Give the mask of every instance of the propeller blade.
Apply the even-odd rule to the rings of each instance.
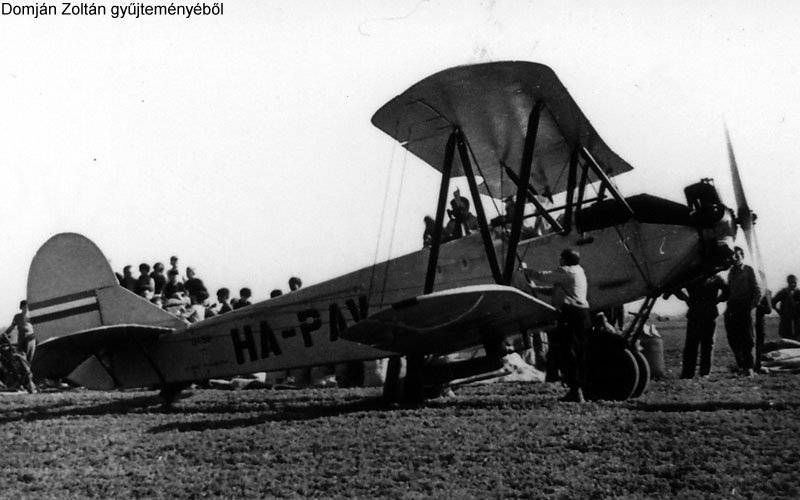
[[[737,206],[737,220],[744,233],[749,253],[754,257],[753,226],[753,217],[747,201],[733,150],[732,144],[727,126],[725,126],[725,132],[733,187],[735,199]]]
[[[733,150],[732,143],[727,126],[725,126],[725,133],[734,192],[735,199],[737,204],[737,220],[744,234],[749,253],[756,268],[757,279],[761,282],[763,289],[767,286],[765,272],[759,244],[755,230],[755,217],[748,204],[744,191],[743,185]]]
[[[753,228],[753,239],[755,247],[755,257],[754,261],[756,265],[757,277],[760,281],[762,288],[762,293],[766,293],[768,286],[763,262],[760,248],[756,234],[754,226]]]

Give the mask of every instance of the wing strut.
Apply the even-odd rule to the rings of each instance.
[[[584,201],[585,191],[588,178],[588,173],[589,167],[585,162],[582,168],[580,181],[578,191],[578,197],[575,210],[579,211]]]
[[[567,194],[564,217],[564,232],[567,233],[571,230],[572,224],[572,219],[574,207],[573,204],[573,199],[575,188],[578,163],[578,157],[577,150],[573,150],[573,152],[570,156],[567,185]]]
[[[502,284],[503,277],[501,274],[490,231],[488,222],[480,198],[480,196],[463,134],[460,130],[456,130],[457,137],[457,141],[462,167],[467,178],[472,198],[474,202],[477,217],[487,258],[489,262],[492,273],[496,283]]]
[[[431,245],[424,289],[424,294],[430,294],[433,290],[434,283],[437,269],[438,257],[441,244],[441,239],[449,185],[451,176],[455,149],[456,137],[456,131],[453,131],[450,135],[446,145],[444,162],[435,222]]]
[[[524,217],[526,218],[540,215],[559,233],[564,230],[558,221],[550,213],[561,209],[565,207],[548,208],[544,207],[541,202],[537,199],[538,194],[532,185],[528,184],[527,189],[527,198],[536,208],[536,213]],[[513,170],[505,164],[504,169],[509,178],[515,185],[519,186],[519,178]]]
[[[529,117],[526,136],[524,144],[519,177],[516,182],[517,186],[516,202],[512,222],[511,232],[508,239],[509,243],[505,261],[505,267],[501,283],[507,285],[511,283],[516,263],[515,256],[521,232],[525,206],[526,193],[529,182],[533,159],[536,135],[543,106],[540,100],[534,107]]]
[[[632,209],[616,188],[612,185],[609,178],[593,157],[586,147],[582,147],[581,152],[584,158],[595,173],[601,180],[603,185],[607,187],[615,199],[628,211],[631,216],[636,215]]]

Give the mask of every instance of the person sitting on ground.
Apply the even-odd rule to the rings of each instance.
[[[167,281],[167,278],[164,273],[165,269],[163,263],[158,262],[153,265],[153,272],[149,275],[153,279],[154,285],[154,296],[161,297],[163,292],[164,287]]]
[[[470,203],[468,199],[460,195],[460,190],[456,189],[451,204],[452,210],[447,210],[450,220],[443,230],[442,237],[442,243],[456,239],[469,234],[470,232],[478,229],[478,219],[469,211]]]
[[[619,335],[620,333],[608,320],[604,312],[599,312],[592,317],[592,333],[610,334]]]
[[[155,284],[154,280],[150,275],[150,265],[143,263],[139,265],[140,276],[137,278],[135,287],[133,291],[138,295],[149,300],[153,298],[155,290]]]
[[[281,290],[279,289],[275,289],[270,292],[270,298],[274,298],[282,295],[283,294]]]
[[[240,290],[240,297],[233,306],[235,310],[251,305],[250,299],[252,295],[252,291],[246,287]]]
[[[184,317],[187,304],[183,296],[183,292],[177,292],[168,298],[162,298],[162,308],[169,313],[182,318]]]
[[[7,337],[10,332],[15,328],[17,329],[17,349],[19,353],[23,354],[30,364],[34,356],[36,347],[36,341],[32,324],[30,320],[27,300],[22,300],[19,305],[20,311],[13,317],[11,325],[5,331],[3,335]]]
[[[174,269],[170,269],[167,273],[167,281],[162,292],[162,296],[165,300],[172,299],[179,298],[178,296],[185,291],[184,284],[179,279],[179,272]]]
[[[205,291],[201,290],[195,294],[190,296],[191,305],[187,310],[184,319],[190,323],[194,323],[206,319],[206,308],[205,304],[210,295]]]
[[[288,284],[289,284],[290,291],[295,291],[301,288],[302,286],[302,282],[300,278],[296,277],[291,277],[289,280]]]

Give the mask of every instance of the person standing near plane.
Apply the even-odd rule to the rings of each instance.
[[[729,294],[724,319],[729,344],[734,354],[738,369],[744,374],[750,376],[754,374],[754,360],[753,355],[754,339],[753,310],[757,305],[761,297],[761,289],[752,267],[744,264],[744,250],[737,246],[734,250],[733,259],[734,263],[729,272],[728,279]]]
[[[583,390],[586,384],[587,347],[591,324],[587,297],[588,285],[584,270],[580,265],[580,256],[577,251],[569,248],[561,251],[559,267],[551,271],[535,271],[522,267],[526,277],[540,280],[552,285],[552,304],[559,312],[557,332],[553,339],[558,343],[558,350],[561,354],[561,363],[564,380],[570,390],[562,399],[563,401],[584,402]],[[535,290],[541,287],[531,286]]]
[[[190,267],[186,267],[186,279],[184,283],[184,287],[186,292],[190,297],[195,296],[202,292],[208,293],[207,289],[202,280],[196,276],[195,268]]]
[[[184,280],[182,276],[178,267],[179,258],[174,255],[170,257],[170,271],[174,270],[177,275],[177,281],[183,283]]]
[[[772,295],[770,290],[765,288],[756,308],[755,317],[755,354],[754,367],[757,372],[762,372],[761,357],[766,336],[766,321],[765,316],[772,312]],[[763,272],[759,270],[759,275],[762,284],[766,282]]]
[[[123,269],[123,275],[120,281],[120,285],[125,288],[134,293],[136,286],[137,280],[132,274],[132,266],[126,265]]]
[[[140,275],[137,279],[134,289],[134,293],[144,298],[149,300],[153,298],[155,291],[155,281],[150,275],[150,266],[143,262],[139,267]]]
[[[779,324],[779,335],[784,338],[800,340],[800,322],[798,316],[800,313],[800,291],[797,287],[797,278],[794,274],[787,276],[787,286],[779,291],[772,300],[772,305],[778,312],[780,317]]]
[[[164,287],[162,293],[162,297],[165,302],[170,299],[180,298],[185,289],[184,290],[184,285],[180,280],[180,275],[178,271],[174,269],[170,269],[167,273],[167,282]]]
[[[678,290],[674,295],[688,304],[686,334],[683,356],[681,378],[686,379],[694,378],[697,363],[698,347],[700,351],[700,366],[699,373],[701,377],[709,375],[711,366],[716,320],[718,313],[717,304],[727,300],[729,293],[728,287],[722,278],[715,274],[705,279],[693,283],[686,287],[686,291]]]
[[[153,279],[154,285],[154,295],[157,297],[161,297],[163,292],[164,287],[167,281],[167,278],[164,273],[165,268],[163,263],[158,262],[153,265],[153,272],[149,275]]]
[[[35,353],[36,345],[36,340],[34,334],[34,330],[31,322],[29,316],[28,304],[26,300],[22,300],[19,305],[20,312],[15,315],[10,326],[5,330],[4,335],[8,335],[15,327],[17,330],[17,350],[22,353],[30,364]]]

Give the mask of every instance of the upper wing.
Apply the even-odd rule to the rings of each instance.
[[[455,126],[463,131],[491,195],[498,197],[514,194],[517,190],[513,183],[501,182],[506,176],[502,169],[505,164],[519,174],[524,142],[530,113],[537,101],[546,105],[540,121],[535,144],[531,184],[541,193],[557,193],[567,190],[567,175],[563,174],[572,150],[576,147],[585,147],[610,177],[628,171],[633,168],[609,148],[597,134],[580,109],[550,68],[540,64],[516,61],[508,61],[455,67],[435,74],[414,85],[379,109],[372,118],[372,123],[398,141],[411,152],[438,170],[442,169],[447,139]],[[453,176],[464,174],[456,157]]]
[[[341,336],[346,339],[389,351],[400,352],[415,352],[425,354],[439,354],[457,351],[470,346],[479,345],[488,339],[520,332],[522,328],[551,323],[556,319],[556,310],[551,306],[512,287],[497,285],[479,285],[452,289],[421,296],[397,303],[366,318],[343,332]]]

